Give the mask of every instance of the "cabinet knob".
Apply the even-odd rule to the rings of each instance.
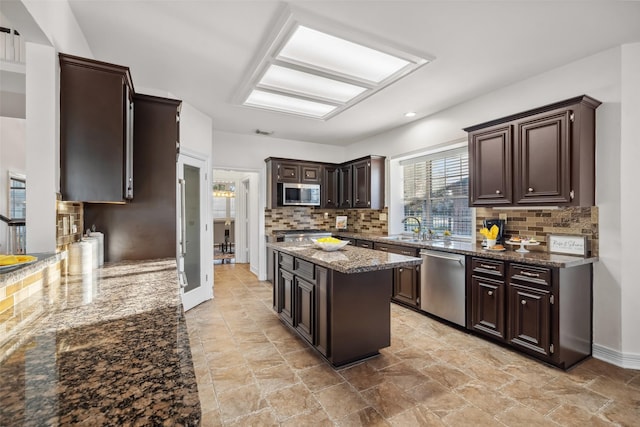
[[[402,272],[403,270],[403,268],[399,268],[399,272]]]
[[[524,300],[522,300],[521,303],[522,305],[526,305],[526,301]]]
[[[501,194],[501,190],[496,190],[495,193],[497,194]]]
[[[331,203],[331,200],[330,199],[326,200],[330,203]]]
[[[488,291],[488,295],[491,296],[493,295],[493,291]]]
[[[535,190],[531,187],[529,187],[528,189],[528,193],[529,191],[530,193],[534,191]]]

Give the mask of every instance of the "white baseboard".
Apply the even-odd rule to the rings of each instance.
[[[592,349],[592,356],[595,358],[626,369],[633,369],[640,370],[640,354],[635,354],[623,353],[618,351],[601,345],[593,344]]]

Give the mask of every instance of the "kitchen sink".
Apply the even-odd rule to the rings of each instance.
[[[392,236],[388,236],[384,237],[384,239],[389,240],[399,241],[412,242],[416,243],[417,242],[421,242],[423,241],[410,235],[390,235]]]

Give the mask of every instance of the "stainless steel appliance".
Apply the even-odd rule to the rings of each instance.
[[[320,206],[320,185],[318,184],[281,183],[278,186],[278,201],[281,206]]]
[[[427,250],[421,250],[420,254],[423,260],[421,271],[421,285],[420,308],[424,311],[462,326],[465,326],[465,256],[446,252]]]

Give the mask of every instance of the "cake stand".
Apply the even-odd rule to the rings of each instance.
[[[509,241],[505,242],[511,245],[520,245],[519,249],[515,250],[515,252],[524,253],[528,253],[531,252],[524,247],[526,246],[535,246],[541,244],[538,242],[530,242],[529,240],[525,240],[515,241],[507,240]]]

